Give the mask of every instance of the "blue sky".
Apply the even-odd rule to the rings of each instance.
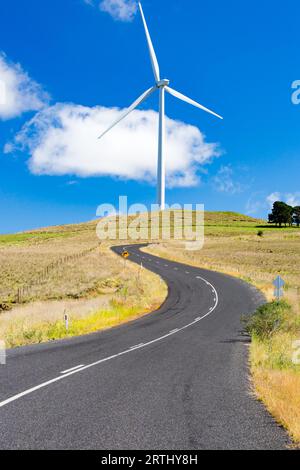
[[[94,218],[97,206],[102,203],[116,204],[119,195],[128,195],[129,203],[144,203],[148,205],[155,202],[156,128],[158,101],[156,94],[104,141],[96,141],[98,134],[119,111],[113,108],[125,108],[154,83],[141,18],[125,0],[86,1],[82,0],[15,0],[11,2],[2,0],[0,7],[1,26],[0,31],[0,72],[11,92],[9,105],[0,105],[0,232],[4,233],[54,224],[78,222]],[[167,203],[204,203],[207,210],[230,210],[266,217],[270,203],[278,198],[300,205],[299,168],[300,143],[299,138],[300,106],[292,103],[292,83],[300,78],[299,53],[299,2],[291,0],[285,2],[225,0],[205,2],[197,0],[174,0],[170,2],[143,0],[144,10],[163,76],[170,79],[173,87],[223,115],[223,122],[167,95],[166,107],[169,141],[167,149],[168,184]],[[111,3],[117,1],[120,9],[111,9]]]

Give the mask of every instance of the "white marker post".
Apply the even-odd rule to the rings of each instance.
[[[69,329],[69,318],[68,314],[64,313],[64,318],[66,330],[67,332]]]
[[[6,365],[6,346],[4,341],[0,341],[0,365]]]

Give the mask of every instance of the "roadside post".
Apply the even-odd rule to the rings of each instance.
[[[64,318],[66,331],[70,330],[69,329],[69,317],[67,313],[65,311],[64,316]]]
[[[6,346],[4,341],[0,341],[0,365],[6,365]]]
[[[274,280],[273,284],[275,288],[274,295],[278,302],[284,295],[283,288],[285,284],[285,283],[281,276],[276,276],[278,277]]]

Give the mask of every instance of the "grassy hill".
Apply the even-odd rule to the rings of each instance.
[[[5,235],[0,235],[0,243],[13,242],[18,242],[25,241],[33,237],[44,238],[61,236],[66,235],[75,235],[84,232],[93,232],[99,220],[94,220],[85,223],[60,225],[48,227],[43,227],[38,229],[26,231],[21,233]],[[205,214],[205,225],[210,226],[246,227],[251,227],[249,228],[257,227],[261,225],[266,225],[266,221],[262,219],[258,219],[234,212],[211,212],[207,211]],[[182,212],[183,211],[171,211],[171,214]],[[129,220],[133,220],[134,216],[129,216]]]

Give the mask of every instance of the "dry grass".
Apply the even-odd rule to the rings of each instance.
[[[251,231],[240,229],[239,233],[229,234],[220,228],[218,232],[207,229],[204,248],[200,251],[187,251],[182,243],[174,241],[160,243],[146,249],[156,254],[197,266],[237,276],[255,285],[271,299],[273,290],[272,281],[279,274],[286,280],[286,292],[289,297],[293,298],[296,305],[297,295],[300,291],[300,231],[265,231],[263,239],[258,237],[255,229]]]
[[[88,233],[78,233],[78,236],[45,238],[31,238],[21,243],[8,243],[0,245],[0,302],[15,301],[17,289],[24,286],[33,285],[24,300],[55,298],[60,298],[64,296],[70,296],[82,292],[91,287],[98,275],[100,267],[100,259],[99,252],[94,251],[84,257],[59,265],[57,269],[49,270],[49,274],[45,280],[41,280],[41,273],[52,264],[58,262],[67,256],[73,256],[98,246],[98,241],[94,232]]]
[[[252,372],[253,381],[258,398],[262,400],[267,406],[272,415],[274,416],[277,422],[289,430],[291,436],[295,442],[300,443],[300,374],[293,371],[285,371],[275,370],[253,367]]]
[[[16,307],[0,316],[0,336],[6,343],[7,347],[14,347],[85,334],[105,329],[120,324],[157,309],[165,299],[167,294],[167,287],[158,276],[145,270],[141,271],[139,267],[133,264],[128,264],[125,270],[122,261],[115,255],[111,253],[111,261],[114,265],[114,269],[118,271],[118,277],[107,279],[102,285],[101,290],[94,290],[89,297],[76,300],[46,301],[35,302]],[[64,313],[68,313],[70,321],[70,327],[67,333],[63,320]]]

